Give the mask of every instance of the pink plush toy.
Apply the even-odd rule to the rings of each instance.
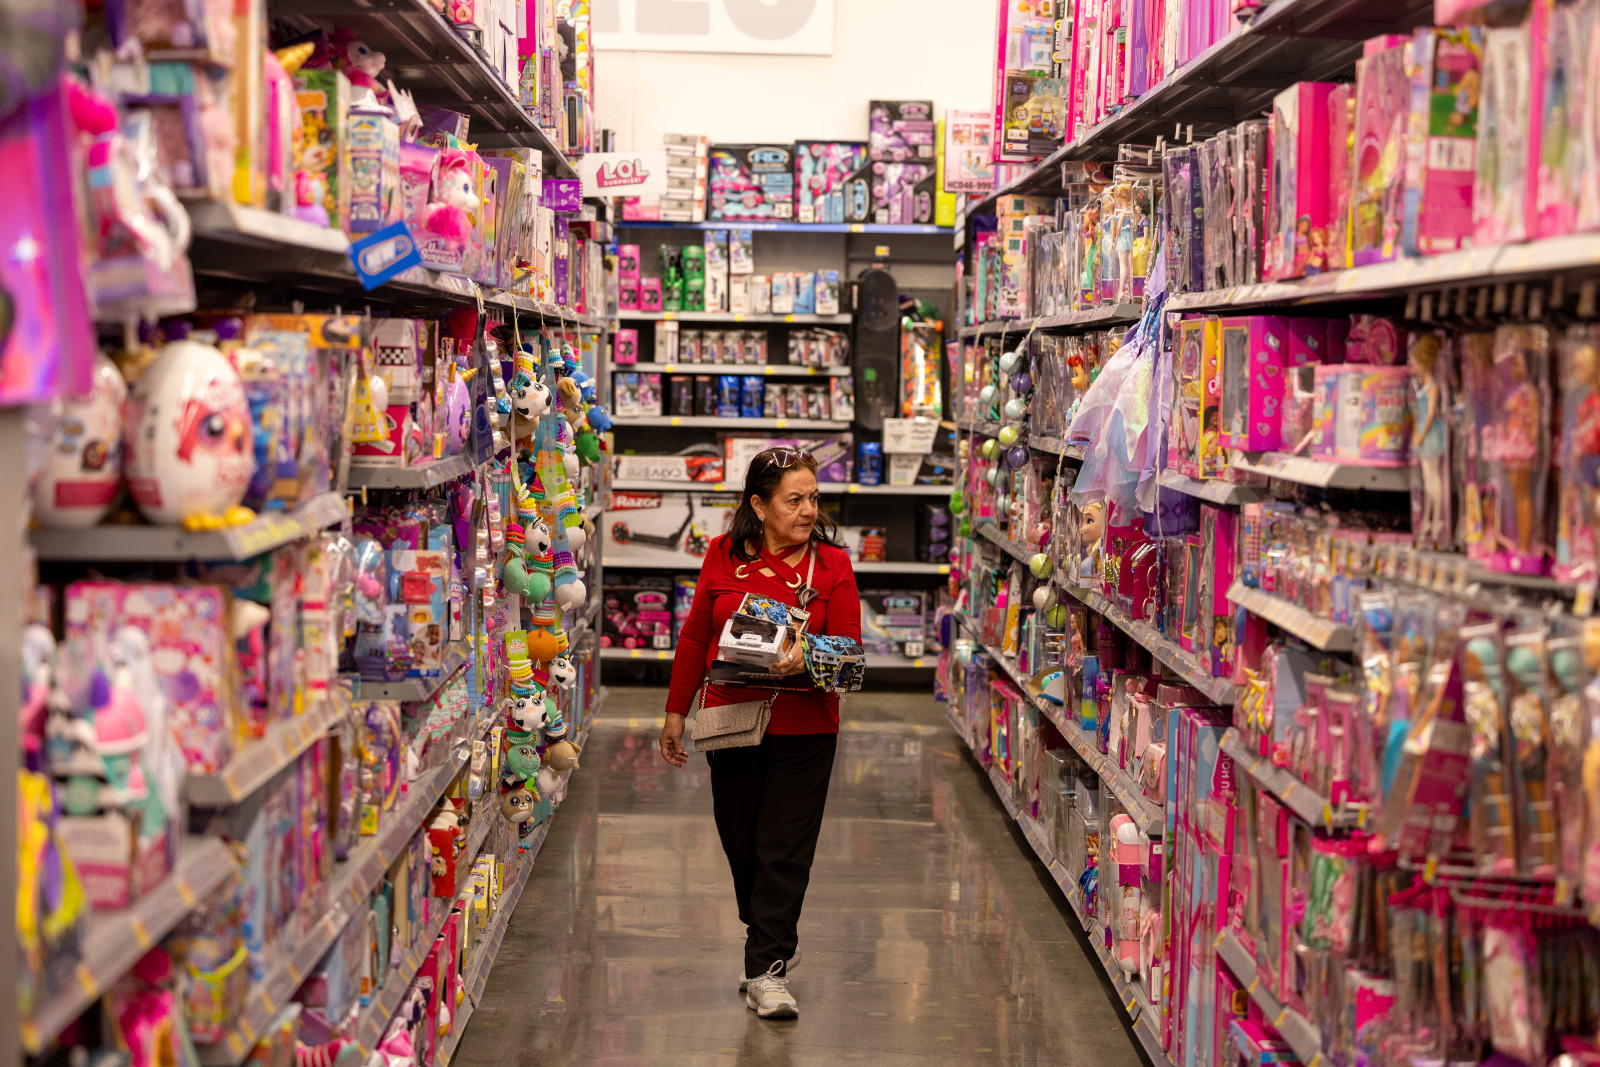
[[[447,149],[440,155],[437,187],[439,199],[429,203],[422,213],[422,231],[419,250],[426,265],[441,270],[460,270],[473,227],[470,213],[477,210],[480,203],[475,191],[467,154],[459,149]]]
[[[345,27],[335,29],[329,44],[332,67],[343,72],[354,87],[370,89],[382,102],[387,96],[385,88],[377,81],[386,64],[386,55],[356,39],[352,31]]]

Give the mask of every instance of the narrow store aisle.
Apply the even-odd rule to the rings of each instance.
[[[661,690],[613,688],[513,919],[483,999],[462,1041],[457,1062],[474,1067],[584,1065],[822,1065],[845,1061],[875,1064],[1047,1064],[1075,1067],[1138,1067],[1140,1055],[1055,888],[1042,880],[991,791],[930,697],[917,693],[851,696],[800,936],[803,960],[791,981],[802,1011],[796,1022],[760,1021],[737,992],[743,933],[712,819],[709,776],[702,756],[675,772],[655,754]]]

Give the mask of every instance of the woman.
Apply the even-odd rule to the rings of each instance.
[[[777,691],[766,732],[759,745],[708,751],[717,828],[732,871],[740,919],[747,927],[743,980],[747,1004],[763,1018],[791,1018],[799,1013],[786,979],[798,961],[797,926],[810,873],[835,754],[839,719],[837,694],[799,688]],[[860,600],[848,553],[834,541],[835,526],[819,510],[815,459],[805,450],[773,447],[756,455],[747,471],[744,496],[729,533],[712,541],[703,565],[690,614],[680,634],[660,742],[663,759],[679,768],[689,760],[682,743],[687,715],[697,700],[708,707],[746,702],[767,692],[746,686],[706,684],[723,627],[745,593],[758,593],[810,611],[809,632],[860,640]],[[797,641],[776,664],[772,673],[786,677],[806,672],[803,650]]]

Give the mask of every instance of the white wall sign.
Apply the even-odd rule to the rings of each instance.
[[[596,49],[607,50],[831,55],[833,51],[834,0],[591,0],[591,30]]]
[[[633,152],[591,153],[581,157],[576,166],[583,183],[584,197],[651,196],[667,193],[666,164],[666,151],[659,149]]]

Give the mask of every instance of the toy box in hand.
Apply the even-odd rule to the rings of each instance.
[[[846,182],[844,222],[889,225],[914,224],[927,225],[933,222],[936,199],[936,166],[932,163],[894,163],[874,161],[866,164]]]
[[[867,145],[859,142],[797,142],[794,147],[794,190],[796,218],[800,223],[839,224],[846,222],[846,186],[849,181],[867,162]]]
[[[811,454],[818,463],[817,478],[819,482],[834,483],[849,483],[853,475],[852,437],[848,433],[815,435],[807,438],[779,437],[728,434],[724,438],[726,475],[730,480],[737,479],[741,485],[751,462],[757,454],[769,448],[782,447],[803,449]]]
[[[865,656],[861,643],[847,637],[806,633],[801,635],[808,672],[816,688],[831,692],[854,692],[860,689],[864,680]]]
[[[868,156],[870,160],[895,163],[918,161],[932,163],[935,157],[936,135],[932,101],[871,101],[869,123]]]
[[[719,638],[718,655],[723,661],[768,669],[786,653],[791,638],[802,632],[809,621],[809,613],[768,597],[746,593],[726,623]]]
[[[731,529],[732,517],[738,505],[738,495],[729,493],[614,491],[611,506],[604,514],[602,525],[610,542],[617,546],[618,555],[637,560],[682,562],[686,567],[696,567],[707,552],[711,540]]]
[[[672,632],[673,616],[671,606],[673,589],[671,579],[663,577],[645,577],[635,581],[607,579],[605,590],[601,642],[603,648],[646,649],[668,649],[673,647]]]
[[[869,652],[882,655],[901,654],[913,658],[923,655],[925,648],[927,593],[921,590],[905,590],[893,591],[870,590],[860,593],[862,645]]]
[[[794,175],[792,147],[788,145],[720,145],[711,147],[708,218],[712,220],[791,220],[794,216]]]

